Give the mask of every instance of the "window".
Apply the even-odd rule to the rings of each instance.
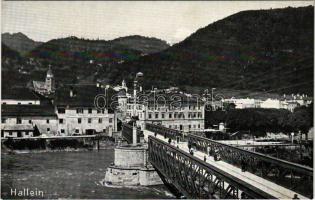
[[[91,123],[92,121],[92,119],[90,118],[88,118],[88,123]]]
[[[148,118],[151,119],[152,118],[152,114],[150,112]]]
[[[200,128],[200,124],[198,124],[198,128]]]
[[[89,114],[93,113],[92,112],[92,108],[89,108],[88,111]]]
[[[65,130],[63,129],[61,129],[61,133],[65,133]]]
[[[26,131],[25,135],[29,135],[28,131],[27,133]]]
[[[1,136],[3,139],[4,135],[4,132],[2,130],[1,132]]]
[[[32,105],[32,103],[30,102],[27,104]]]
[[[165,115],[166,114],[162,113],[162,117],[164,120]]]
[[[49,124],[49,119],[46,119],[46,123]]]
[[[102,123],[102,118],[99,118],[98,121],[100,123]]]
[[[81,124],[82,120],[81,118],[78,118],[78,123]]]
[[[170,130],[172,126],[170,124],[169,126]]]
[[[6,105],[6,102],[1,103],[4,105]]]
[[[20,101],[19,103],[18,101],[18,105],[21,105]]]
[[[27,121],[29,122],[30,125],[32,122],[32,120]]]
[[[62,124],[63,124],[64,120],[65,119],[59,119],[59,123]]]
[[[97,113],[100,114],[101,112],[100,108],[99,110],[98,108]]]
[[[158,113],[155,113],[155,118],[158,118]]]
[[[189,129],[191,129],[191,125],[189,125]]]
[[[58,108],[58,113],[65,113],[65,108]]]
[[[169,118],[172,118],[172,113],[169,113]]]
[[[1,123],[6,123],[6,118],[1,118]]]
[[[12,136],[12,132],[9,132],[9,135]]]
[[[51,131],[50,130],[50,128],[47,128],[47,132]]]
[[[21,124],[22,122],[21,118],[17,118],[17,124]]]
[[[78,113],[83,113],[83,109],[81,108],[77,108],[76,111],[76,113],[80,114]]]
[[[109,118],[109,123],[112,123],[112,118]]]
[[[79,133],[79,129],[77,129],[76,128],[75,133]]]

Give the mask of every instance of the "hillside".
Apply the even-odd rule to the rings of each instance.
[[[17,51],[18,52],[23,55],[24,54],[31,51],[32,50],[41,44],[42,44],[42,42],[38,42],[33,40],[29,38],[25,35],[24,34],[19,32],[20,33],[12,33],[14,34],[7,33],[3,33],[2,36],[2,42],[13,50]]]
[[[51,64],[58,84],[70,83],[94,83],[99,80],[109,83],[119,83],[125,78],[129,86],[138,70],[144,73],[144,88],[177,86],[187,90],[195,87],[200,91],[214,87],[219,91],[235,91],[243,96],[271,93],[300,93],[313,94],[313,57],[314,51],[313,47],[314,41],[314,7],[308,7],[247,11],[240,12],[208,25],[198,30],[183,41],[170,47],[166,42],[158,39],[139,36],[131,36],[119,38],[110,41],[81,39],[74,37],[55,39],[42,44],[26,54],[21,58],[10,58],[11,64],[6,64],[13,74],[7,77],[18,77],[17,81],[11,84],[24,84],[25,80],[38,80],[43,79],[49,64]],[[261,91],[256,94],[252,91]],[[15,53],[9,53],[12,57]],[[14,73],[15,69],[20,71]],[[7,60],[3,59],[2,64]]]
[[[197,31],[183,41],[162,52],[140,58],[141,59],[116,66],[118,73],[113,76],[116,80],[120,80],[124,77],[132,78],[137,71],[141,71],[145,74],[144,83],[147,87],[175,85],[182,87],[186,86],[226,88],[244,90],[252,90],[281,93],[288,93],[295,92],[313,94],[313,67],[314,7],[309,7],[246,11],[240,12],[209,25]]]

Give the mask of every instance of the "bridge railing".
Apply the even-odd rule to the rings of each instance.
[[[133,129],[132,125],[125,123],[123,123],[122,126],[122,134],[123,138],[125,138],[129,144],[133,143]],[[139,129],[141,128],[137,128],[137,143],[140,143],[141,139],[142,138],[144,137],[143,132]]]
[[[183,194],[188,198],[200,198],[205,199],[220,198],[237,199],[241,198],[262,199],[274,199],[274,197],[236,177],[230,175],[224,171],[201,160],[191,155],[180,149],[166,143],[154,137],[149,136],[148,145],[149,149],[148,150],[149,160],[163,178],[164,180],[173,185]]]
[[[304,195],[304,196],[311,197],[313,193],[313,169],[309,167],[304,166],[294,163],[279,159],[259,153],[246,150],[206,138],[190,134],[187,137],[187,138],[190,145],[200,151],[202,151],[210,155],[219,154],[222,160],[238,167],[244,167],[246,171],[248,171],[273,182],[280,185]]]
[[[163,136],[167,138],[172,138],[170,139],[176,140],[178,136],[181,140],[182,140],[184,136],[183,132],[178,130],[168,128],[161,125],[157,125],[149,123],[146,123],[145,125],[146,129],[150,131]]]

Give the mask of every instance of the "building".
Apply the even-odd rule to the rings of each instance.
[[[98,101],[102,102],[106,101],[111,102],[111,98],[106,98],[102,89],[98,87],[94,86],[87,86],[73,85],[75,86],[59,88],[56,92],[54,100],[55,108],[56,113],[58,117],[58,135],[82,135],[89,134],[104,133],[111,136],[113,131],[117,131],[117,116],[115,110],[111,108],[108,104],[97,107],[96,102]],[[96,99],[98,95],[99,99]]]
[[[48,101],[41,101],[40,97],[33,92],[26,88],[12,88],[9,90],[2,90],[1,109],[1,137],[31,137],[35,135],[39,135],[43,134],[48,135],[54,135],[57,131],[57,115],[55,114],[53,105]]]
[[[42,135],[55,135],[57,132],[57,116],[54,111],[54,107],[51,105],[8,105],[2,104],[1,111],[1,137],[30,137]]]
[[[26,88],[11,88],[10,90],[8,89],[2,91],[2,95],[1,104],[4,105],[39,105],[40,103],[40,98],[35,94],[31,91]]]
[[[235,108],[237,109],[254,108],[260,108],[262,103],[261,100],[252,98],[242,98],[238,99],[233,97],[229,99],[223,99],[223,102],[233,104],[235,104]]]
[[[169,128],[180,130],[185,132],[194,131],[199,131],[204,129],[205,117],[205,113],[204,104],[200,99],[182,94],[178,93],[161,93],[157,94],[150,92],[152,93],[143,94],[139,95],[139,99],[136,105],[131,97],[127,101],[126,117],[130,119],[133,115],[138,117],[137,125],[144,129],[145,123],[159,124]]]
[[[55,81],[54,76],[52,72],[51,68],[50,66],[47,72],[45,82],[41,81],[33,81],[33,85],[32,85],[35,92],[44,96],[48,96],[54,93],[55,91]]]

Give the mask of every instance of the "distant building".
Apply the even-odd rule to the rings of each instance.
[[[261,100],[257,99],[249,98],[244,98],[238,99],[233,97],[229,99],[224,99],[223,102],[228,103],[235,104],[235,108],[237,109],[254,108],[260,108],[261,106]]]
[[[115,91],[125,90],[127,93],[128,89],[128,88],[126,84],[125,80],[123,80],[121,85],[118,85],[113,88]]]
[[[262,102],[261,104],[261,108],[271,108],[278,109],[283,108],[281,104],[280,100],[276,99],[272,99],[268,98],[268,99]]]
[[[56,111],[58,118],[58,135],[80,135],[100,133],[105,133],[111,136],[113,131],[117,131],[117,118],[116,114],[114,110],[107,106],[102,109],[98,109],[95,104],[95,97],[100,94],[104,94],[104,92],[99,88],[95,86],[75,86],[69,87],[59,88],[56,92],[55,96],[54,103],[56,107]],[[104,97],[99,100],[104,102]]]
[[[54,93],[55,91],[55,81],[54,76],[50,67],[49,68],[47,72],[45,82],[41,81],[33,81],[33,85],[32,85],[35,92],[44,96],[48,96]]]

